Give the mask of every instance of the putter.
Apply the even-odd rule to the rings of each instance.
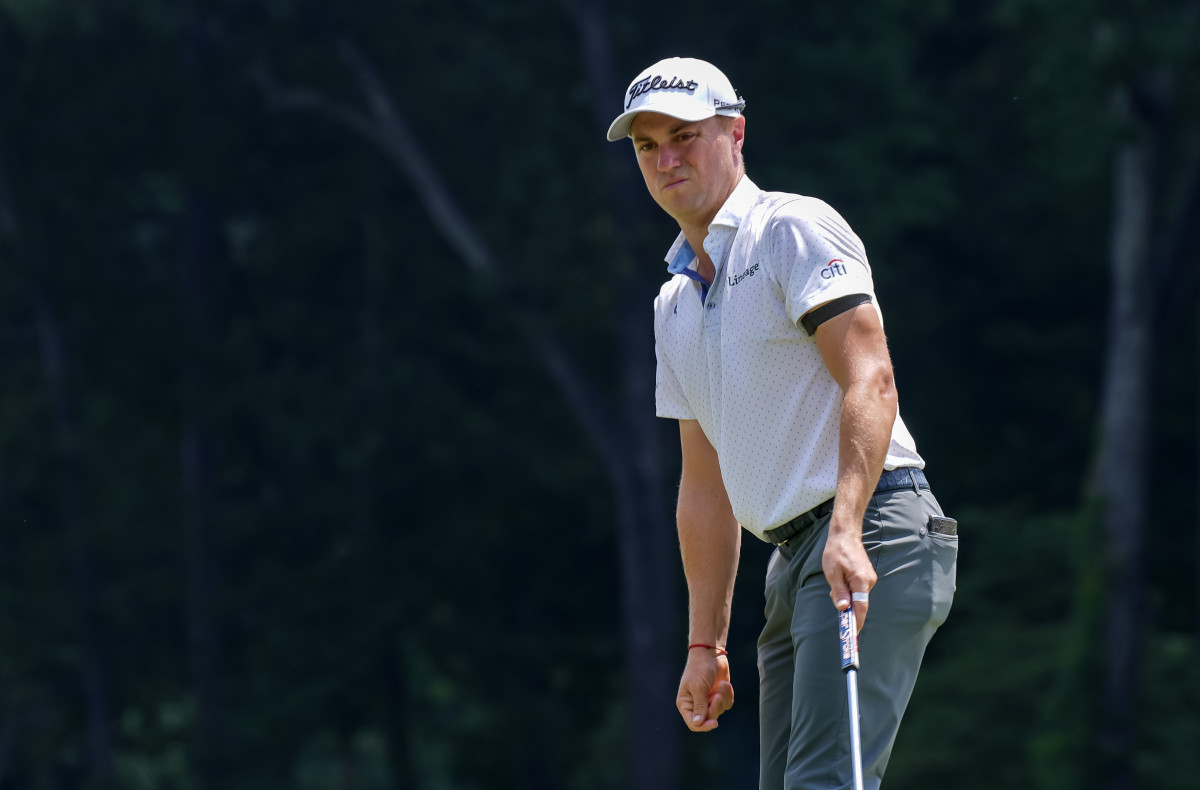
[[[859,656],[856,619],[852,606],[839,613],[839,633],[841,644],[841,665],[846,677],[847,691],[849,706],[849,716],[853,773],[853,790],[863,790],[862,758],[857,679],[857,673],[859,666]]]

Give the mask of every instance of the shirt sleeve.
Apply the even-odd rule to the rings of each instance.
[[[872,277],[863,244],[842,217],[823,201],[811,199],[791,202],[780,207],[769,223],[768,266],[783,291],[789,318],[795,323],[814,308],[838,298],[862,293],[875,301]]]
[[[660,307],[663,296],[655,298],[655,318],[654,323],[656,366],[655,400],[656,416],[671,419],[695,419],[693,412],[684,394],[683,389],[671,365],[662,340],[662,311]]]

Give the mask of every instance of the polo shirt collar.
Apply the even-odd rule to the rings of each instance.
[[[761,191],[747,176],[743,175],[736,187],[717,213],[709,227],[710,233],[718,227],[738,228],[760,197]],[[683,273],[687,270],[694,269],[698,262],[697,255],[681,231],[664,259],[668,262],[668,271],[673,275]]]

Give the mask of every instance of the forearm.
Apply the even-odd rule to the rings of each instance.
[[[713,485],[698,485],[685,478],[681,484],[677,513],[679,540],[689,596],[689,642],[724,646],[727,641],[734,584],[740,551],[740,527],[732,512],[726,493],[719,480]]]
[[[877,576],[862,541],[863,519],[884,464],[897,414],[897,395],[882,325],[874,306],[864,304],[828,320],[817,329],[816,336],[823,360],[843,393],[839,430],[838,478],[834,506],[822,560],[822,566],[835,607],[840,610],[853,606],[859,628],[863,627],[869,606],[867,595],[877,582]]]
[[[897,396],[890,370],[882,370],[869,379],[851,384],[845,392],[841,411],[837,492],[831,528],[861,530],[861,524],[868,503],[883,469],[897,412]]]

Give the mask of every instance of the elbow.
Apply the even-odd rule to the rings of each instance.
[[[875,378],[875,384],[876,398],[885,412],[889,413],[893,421],[898,411],[898,393],[891,367],[890,365],[878,372]]]
[[[846,402],[855,404],[860,408],[867,408],[872,412],[887,418],[889,423],[893,421],[898,411],[898,394],[891,365],[878,365],[850,385],[845,394]]]
[[[880,368],[876,373],[875,378],[875,386],[879,397],[881,401],[890,403],[894,405],[898,402],[898,394],[892,369],[889,365]]]

